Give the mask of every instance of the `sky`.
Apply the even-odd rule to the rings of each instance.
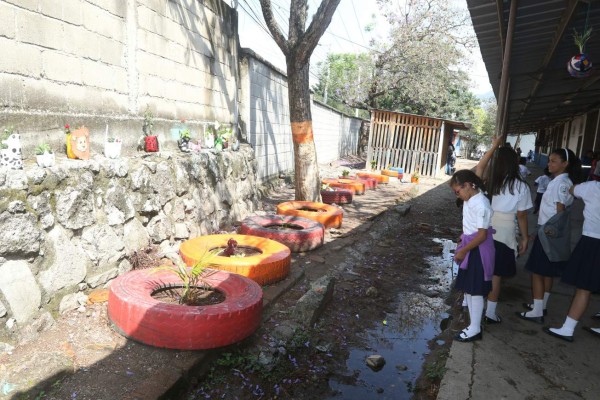
[[[340,53],[356,53],[368,51],[369,41],[374,37],[384,38],[387,36],[386,23],[379,15],[379,11],[375,0],[341,0],[339,5],[327,30],[320,40],[318,45],[311,57],[311,85],[316,84],[317,62],[324,60],[329,52]],[[279,48],[270,35],[262,17],[259,0],[237,0],[237,6],[239,18],[239,33],[241,46],[251,49],[277,67],[285,71],[285,59]],[[470,73],[473,81],[472,91],[476,95],[481,95],[492,91],[481,56],[478,49],[473,56]],[[285,33],[287,33],[287,22],[289,14],[289,0],[271,0],[275,16],[279,21]],[[310,20],[321,0],[308,0]],[[376,23],[374,31],[369,33],[364,32],[364,27],[375,19]],[[461,6],[466,8],[466,0],[450,0]]]

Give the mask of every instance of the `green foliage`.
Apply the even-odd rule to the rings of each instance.
[[[144,113],[144,119],[142,129],[145,136],[151,136],[152,134],[154,122],[154,116],[148,105],[147,105],[146,109]]]
[[[184,129],[179,131],[180,137],[180,139],[185,140],[190,140],[191,138],[191,132],[189,131],[190,130],[186,128]]]
[[[344,169],[342,172],[342,176],[345,177],[349,176],[350,172],[349,170]]]
[[[9,126],[9,127],[3,129],[3,130],[0,134],[0,149],[7,149],[8,147],[6,144],[2,143],[4,140],[8,139],[11,134],[13,134],[14,130],[14,128],[13,126]]]
[[[469,140],[474,148],[481,144],[487,144],[491,143],[491,138],[495,135],[496,125],[497,106],[495,100],[490,100],[474,110],[474,116],[472,120],[472,126],[471,130],[463,135],[465,137]]]
[[[36,146],[35,150],[35,154],[38,155],[42,155],[45,153],[52,153],[52,150],[49,144],[45,143],[43,143]]]
[[[184,263],[179,263],[173,266],[160,266],[155,269],[155,271],[160,271],[165,270],[174,273],[180,280],[183,288],[183,292],[179,300],[179,304],[190,304],[192,301],[193,292],[194,288],[201,286],[205,287],[208,286],[203,280],[202,278],[206,268],[213,264],[214,259],[221,251],[221,249],[217,249],[210,251],[206,249],[194,266],[189,269]]]
[[[580,53],[584,53],[586,43],[591,37],[592,32],[592,28],[590,27],[589,27],[581,34],[578,33],[576,29],[573,29],[573,39],[575,44],[578,48]]]

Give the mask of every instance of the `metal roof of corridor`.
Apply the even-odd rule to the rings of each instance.
[[[501,111],[503,57],[504,47],[508,49],[508,83],[506,87],[505,132],[514,134],[535,131],[564,122],[577,115],[584,114],[600,105],[600,73],[597,66],[587,78],[572,78],[567,71],[567,62],[580,51],[573,41],[573,29],[582,34],[586,27],[593,27],[592,36],[584,50],[600,67],[600,1],[550,0],[467,0],[468,7],[489,77]],[[509,25],[512,4],[514,8],[514,26]]]

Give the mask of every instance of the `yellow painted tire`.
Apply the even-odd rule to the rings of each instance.
[[[238,242],[238,247],[246,247],[260,252],[260,254],[243,257],[236,257],[216,256],[211,263],[211,268],[232,272],[248,277],[261,285],[268,285],[284,279],[290,273],[291,251],[287,246],[276,241],[261,237],[249,235],[231,234],[217,234],[197,237],[183,242],[180,247],[180,254],[186,265],[193,266],[202,256],[205,252],[221,248],[226,248],[229,239],[233,239]]]
[[[393,177],[398,178],[399,174],[398,171],[391,170],[385,169],[383,170],[381,170],[381,175]]]
[[[302,217],[311,219],[321,223],[326,228],[338,228],[342,226],[343,210],[335,206],[317,202],[299,201],[289,201],[277,205],[277,214],[284,215],[288,215]]]
[[[331,187],[344,189],[351,190],[355,194],[364,194],[365,190],[365,186],[364,182],[357,180],[347,179],[343,179],[330,178],[324,179],[322,181],[323,184],[327,184]]]
[[[369,177],[375,179],[378,183],[383,184],[385,184],[389,183],[389,177],[384,175],[374,173],[362,172],[358,172],[356,175],[359,177]]]

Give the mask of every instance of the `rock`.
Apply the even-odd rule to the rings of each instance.
[[[0,250],[0,255],[18,254],[21,255],[30,254],[39,252],[42,233],[38,226],[36,217],[29,213],[21,214],[13,214],[5,212],[0,215]]]
[[[395,206],[394,205],[393,210],[397,213],[401,215],[399,216],[405,216],[410,211],[411,207],[411,205],[409,204],[400,204]]]
[[[34,317],[38,310],[41,304],[41,292],[27,262],[22,260],[15,261],[9,260],[0,266],[0,290],[9,306],[13,317],[20,323],[24,323]]]
[[[123,259],[119,265],[118,268],[118,275],[122,275],[122,274],[127,272],[131,270],[132,269],[132,265],[131,264],[127,259]]]
[[[135,251],[147,247],[150,243],[150,237],[146,230],[142,224],[137,218],[133,218],[133,219],[126,223],[124,227],[124,233],[123,238],[125,249],[126,254],[131,254]]]
[[[36,319],[21,329],[20,334],[20,338],[19,345],[26,344],[35,340],[39,337],[41,333],[48,330],[53,327],[55,323],[54,319],[49,312],[44,312]]]
[[[149,235],[153,243],[159,243],[165,240],[170,238],[173,233],[173,226],[171,220],[167,216],[162,213],[160,213],[151,219],[148,224],[146,228]]]
[[[8,343],[0,342],[0,353],[4,353],[11,354],[15,347]]]
[[[135,170],[131,174],[131,188],[136,191],[139,191],[143,193],[147,193],[152,192],[152,188],[150,182],[151,173],[149,168],[145,165],[141,165]]]
[[[28,169],[26,172],[28,179],[32,184],[37,185],[41,184],[44,180],[47,174],[46,169],[42,168],[35,168],[33,169]]]
[[[82,237],[82,246],[89,257],[98,267],[98,271],[103,272],[108,269],[116,267],[118,263],[124,256],[124,247],[123,238],[115,232],[113,228],[108,225],[94,225],[83,230]]]
[[[0,318],[1,318],[7,315],[7,310],[3,303],[0,300]]]
[[[109,270],[97,275],[87,279],[87,283],[90,288],[95,288],[102,285],[118,276],[118,268],[113,268]]]
[[[16,323],[16,319],[14,318],[9,318],[6,322],[5,327],[6,325],[7,330],[12,331],[14,327],[15,329]]]
[[[89,258],[79,245],[71,241],[66,232],[61,226],[55,226],[47,235],[46,248],[45,255],[42,262],[40,276],[40,283],[49,296],[62,289],[69,286],[78,284],[83,281],[89,268],[91,268],[92,264]]]
[[[108,178],[119,177],[127,177],[129,170],[129,166],[127,158],[119,158],[115,159],[104,159],[101,165],[101,170],[104,171],[104,175]]]
[[[185,223],[176,223],[175,226],[175,233],[174,235],[175,239],[185,239],[189,238],[189,232]]]
[[[78,189],[70,187],[55,193],[56,201],[56,219],[65,227],[71,229],[79,229],[94,224],[95,222],[93,195],[91,190],[87,189]]]
[[[4,184],[8,189],[23,190],[27,189],[28,185],[28,181],[26,173],[24,170],[12,170],[6,173],[6,176]]]
[[[315,323],[333,294],[335,279],[332,277],[326,275],[311,284],[311,288],[299,299],[290,313],[292,318],[297,322],[306,326],[311,326]]]
[[[399,371],[404,371],[408,370],[408,367],[405,365],[399,365],[401,364],[398,365],[397,364],[395,368]]]
[[[177,195],[173,184],[175,176],[168,163],[164,162],[158,164],[155,174],[151,175],[150,180],[151,187],[153,188],[154,192],[158,194],[158,199],[161,206],[163,206]]]
[[[126,191],[125,187],[118,185],[113,185],[106,192],[104,199],[105,204],[104,209],[107,215],[107,223],[110,225],[119,225],[131,219],[135,216],[135,210],[133,202]]]
[[[25,205],[22,201],[16,200],[11,202],[10,202],[8,206],[7,211],[12,214],[23,213],[25,213],[26,209],[25,210]]]
[[[385,364],[385,360],[383,356],[379,355],[371,355],[366,358],[366,363],[373,371],[377,371],[381,370],[384,366]]]
[[[370,286],[366,291],[366,296],[368,297],[375,298],[379,296],[379,292],[376,287]]]

